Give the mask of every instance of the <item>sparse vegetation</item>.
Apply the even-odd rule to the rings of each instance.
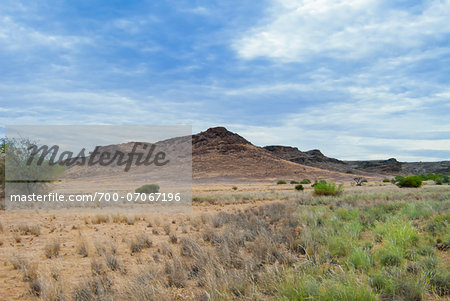
[[[328,196],[333,196],[340,195],[343,191],[343,184],[339,184],[337,187],[335,183],[328,183],[325,181],[320,181],[314,184],[314,195],[316,195],[321,196],[319,195]]]
[[[433,180],[436,184],[440,185],[445,184],[443,183],[449,184],[450,180],[450,176],[449,174],[445,175],[442,175],[437,173],[433,174],[434,173],[431,173],[427,174],[421,174],[417,176],[423,181]]]
[[[304,189],[304,188],[302,184],[298,184],[295,186],[295,190],[299,191],[303,191]]]
[[[277,186],[278,185],[286,184],[286,181],[284,180],[278,180],[277,182]]]
[[[109,222],[96,224],[90,216],[88,223],[76,231],[59,226],[60,218],[54,232],[47,231],[48,225],[41,221],[41,237],[22,236],[23,243],[29,245],[30,239],[50,241],[42,247],[47,258],[57,258],[40,263],[38,258],[24,256],[25,248],[10,257],[10,272],[24,280],[24,291],[30,298],[49,300],[143,300],[184,298],[190,300],[405,300],[448,300],[450,277],[446,263],[450,237],[449,195],[444,186],[429,185],[419,190],[399,189],[393,185],[374,187],[367,185],[363,188],[350,187],[339,195],[316,195],[308,190],[300,194],[294,190],[263,194],[256,193],[248,199],[249,206],[231,206],[219,212],[208,211],[194,214],[165,217],[133,215],[135,222],[129,226],[123,214],[114,223],[114,215],[108,217]],[[87,268],[47,273],[46,262],[57,263],[67,258]],[[20,222],[3,230],[2,238],[11,243],[15,234],[27,233],[25,224]],[[217,196],[224,199],[235,197],[227,185],[228,194]],[[73,243],[62,239],[73,234]],[[98,252],[84,253],[92,246]],[[158,237],[152,236],[151,231],[159,233]],[[53,247],[56,237],[60,243]],[[108,226],[115,231],[106,232]],[[322,182],[317,182],[315,187],[320,187]],[[82,281],[71,281],[80,277]]]
[[[58,240],[54,240],[50,242],[48,242],[45,246],[45,254],[46,258],[50,258],[49,259],[58,257],[60,250],[60,244]]]
[[[39,236],[41,232],[40,231],[40,226],[38,225],[30,225],[21,223],[16,229],[16,231],[20,233],[22,235],[30,235]]]
[[[422,181],[420,177],[418,176],[410,176],[406,177],[402,177],[397,180],[397,176],[396,178],[396,182],[397,186],[402,187],[400,188],[407,187],[417,188],[422,186]]]
[[[136,193],[150,194],[151,193],[158,193],[160,188],[159,185],[155,184],[148,184],[140,187],[135,190]]]
[[[303,179],[300,183],[301,184],[311,184],[311,180],[307,179]]]
[[[294,180],[292,180],[291,179],[290,184],[299,184],[299,182]]]
[[[76,247],[77,249],[77,253],[83,257],[88,257],[89,255],[88,246],[86,240],[84,238],[79,240]]]
[[[386,178],[384,180],[383,178],[383,183],[389,183],[392,181],[390,179]]]
[[[131,253],[136,253],[141,251],[146,248],[150,248],[152,246],[152,242],[146,234],[142,233],[133,238],[130,242],[130,247]]]
[[[364,184],[362,183],[366,183],[368,182],[367,179],[366,179],[362,177],[356,177],[355,176],[354,181],[357,187],[358,186],[362,186]]]

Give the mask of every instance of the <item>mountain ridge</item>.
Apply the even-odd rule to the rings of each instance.
[[[434,162],[400,162],[393,158],[385,160],[345,161],[328,157],[319,150],[315,149],[303,152],[296,147],[277,145],[271,145],[263,147],[257,146],[238,134],[230,131],[223,127],[213,127],[199,133],[188,136],[176,137],[152,143],[142,142],[157,145],[169,151],[176,151],[181,154],[187,154],[191,151],[187,145],[192,141],[192,176],[195,181],[272,181],[278,179],[300,180],[304,178],[315,179],[329,179],[341,181],[351,181],[356,177],[364,177],[368,179],[378,179],[388,176],[413,173],[450,173],[450,161]],[[94,176],[118,176],[122,173],[112,165],[110,169],[82,169],[75,167],[70,168],[68,174],[77,177],[85,175]],[[128,152],[132,149],[133,142],[107,145],[100,148],[113,152],[117,150]],[[143,168],[136,171],[143,173]]]

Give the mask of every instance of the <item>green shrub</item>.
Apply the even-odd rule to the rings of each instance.
[[[389,268],[382,272],[381,271],[371,276],[369,282],[372,287],[376,289],[382,299],[393,300],[422,300],[426,292],[427,286],[427,280],[419,274],[409,274],[397,268]]]
[[[310,186],[314,187],[316,185],[320,183],[326,184],[327,182],[324,180],[319,180],[319,181],[316,179],[315,179],[313,184]]]
[[[343,220],[346,221],[357,220],[359,217],[359,210],[357,209],[349,209],[341,208],[337,210],[336,211],[337,215]]]
[[[283,300],[311,300],[313,296],[318,296],[320,292],[320,282],[316,278],[311,275],[304,273],[306,274],[297,275],[293,273],[288,273],[286,277],[278,284],[278,290]]]
[[[388,183],[392,181],[386,178],[384,180],[383,178],[383,183]]]
[[[406,275],[403,273],[398,273],[398,275],[395,275],[393,285],[394,283],[394,289],[395,293],[393,297],[400,296],[402,300],[422,300],[426,292],[427,287],[425,279],[419,275]]]
[[[395,176],[393,180],[395,184],[396,183],[401,181],[405,178],[402,176],[397,175],[399,176]]]
[[[418,248],[417,252],[419,255],[426,256],[434,256],[435,251],[434,247],[427,245],[426,245],[419,248]]]
[[[233,190],[237,190],[239,188],[235,186],[232,187]]]
[[[400,266],[403,260],[402,256],[399,251],[400,250],[390,249],[382,249],[384,250],[380,251],[378,255],[381,265],[386,266]]]
[[[382,272],[377,272],[373,274],[370,276],[369,281],[370,286],[374,288],[377,292],[381,293],[382,291],[385,295],[389,295],[393,294],[394,290],[393,286],[392,279]]]
[[[417,188],[421,186],[422,185],[422,181],[420,177],[416,176],[410,176],[403,178],[403,177],[397,182],[397,186],[402,187],[400,188],[406,187],[410,187]]]
[[[446,296],[450,295],[450,274],[442,271],[439,272],[434,274],[433,274],[429,282],[432,289],[437,295],[442,296]]]
[[[373,265],[373,261],[371,256],[370,255],[366,250],[359,248],[354,248],[351,254],[350,255],[350,264],[356,268],[357,269],[366,270],[366,271]]]
[[[341,301],[366,301],[377,300],[376,295],[370,288],[363,284],[357,281],[352,279],[348,280],[340,280],[332,280],[326,281],[323,285],[323,289],[321,293],[318,297],[312,300]]]
[[[155,184],[148,184],[140,187],[135,190],[136,193],[150,194],[151,193],[158,193],[160,188],[159,185]]]
[[[298,184],[300,183],[294,180],[292,180],[291,179],[290,184]]]
[[[351,242],[350,244],[348,240],[349,240],[347,236],[333,236],[329,238],[328,237],[327,242],[328,250],[331,256],[336,257],[343,257],[347,255],[351,251],[352,247]]]
[[[337,187],[335,183],[328,183],[325,181],[321,181],[314,184],[314,195],[334,196],[339,195],[343,192],[343,184],[339,184]]]
[[[383,223],[378,223],[374,229],[374,233],[382,235],[385,241],[389,246],[398,247],[402,250],[405,250],[411,247],[416,246],[419,239],[419,235],[415,227],[408,221],[403,220],[399,218],[390,218],[387,222]]]
[[[425,181],[430,180],[436,181],[440,179],[441,176],[437,173],[436,174],[430,173],[428,174],[421,174],[417,176],[421,178],[421,180]]]
[[[299,183],[302,184],[311,184],[311,181],[308,179],[304,179]]]
[[[285,184],[286,184],[286,181],[284,180],[278,180],[277,183],[278,185]]]
[[[321,280],[319,279],[323,277],[314,277],[305,273],[295,275],[289,275],[283,279],[279,284],[277,290],[281,296],[276,299],[287,300],[295,300],[299,301],[308,300],[339,301],[365,301],[376,300],[376,295],[371,289],[371,288],[351,277],[344,279],[339,279],[335,277],[326,278]]]
[[[295,186],[295,190],[300,191],[304,190],[304,188],[302,184],[298,184]]]
[[[433,214],[433,209],[429,204],[423,203],[414,203],[410,204],[401,210],[401,213],[405,214],[409,219],[420,219],[427,218]]]

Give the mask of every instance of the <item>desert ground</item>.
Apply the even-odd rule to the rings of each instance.
[[[273,183],[231,184],[199,184],[193,186],[193,204],[191,213],[169,214],[31,214],[0,212],[0,300],[295,300],[448,300],[449,296],[450,190],[449,186],[428,184],[420,188],[399,188],[392,183],[368,182],[360,187],[345,184],[342,196],[313,196],[311,185],[305,185],[305,190],[297,192],[291,184],[278,185]]]

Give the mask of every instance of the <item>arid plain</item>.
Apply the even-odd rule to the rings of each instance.
[[[193,161],[192,212],[175,214],[149,213],[22,213],[0,212],[0,300],[448,300],[450,289],[450,270],[448,250],[450,243],[450,186],[426,180],[420,188],[401,188],[390,181],[397,172],[402,174],[401,163],[392,161],[362,163],[378,172],[359,169],[358,164],[335,161],[316,152],[304,153],[303,164],[284,159],[265,149],[253,145],[241,137],[222,128],[216,128],[193,136]],[[343,183],[342,190],[334,195],[319,195],[313,186],[315,180]],[[367,179],[359,186],[355,184],[355,178]],[[432,168],[447,168],[443,161]],[[334,163],[329,169],[319,168]]]

